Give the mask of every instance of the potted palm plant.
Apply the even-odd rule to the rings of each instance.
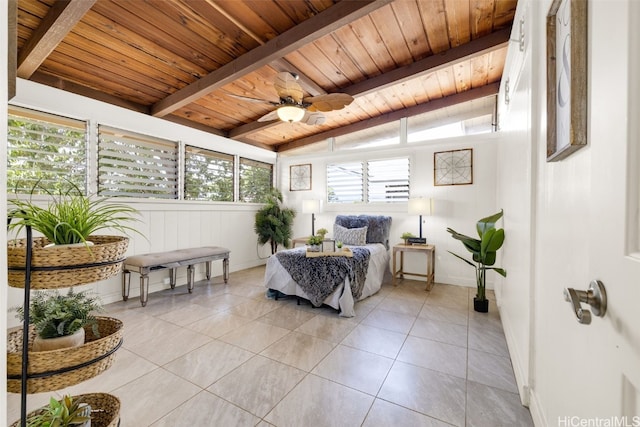
[[[62,295],[57,290],[49,291],[34,291],[30,303],[28,324],[33,324],[36,332],[32,347],[32,351],[47,351],[70,347],[79,347],[85,343],[84,326],[91,326],[94,334],[99,337],[96,319],[94,313],[101,311],[102,307],[98,297],[89,295],[88,291],[74,292],[71,287],[66,295]],[[25,322],[23,306],[14,309],[17,313],[16,317]]]
[[[283,206],[283,197],[280,191],[273,187],[266,201],[265,206],[256,213],[254,230],[258,236],[258,240],[260,244],[270,243],[272,255],[277,252],[278,244],[289,248],[292,232],[293,221],[296,214],[295,210],[291,208],[287,208]]]
[[[476,272],[477,293],[474,299],[474,310],[478,312],[488,312],[488,301],[486,298],[486,271],[493,270],[504,277],[508,274],[503,268],[493,267],[496,261],[497,251],[502,247],[505,238],[504,229],[496,229],[495,224],[503,215],[503,210],[486,218],[481,219],[476,223],[476,227],[479,239],[474,238],[461,234],[450,228],[447,229],[454,239],[461,241],[466,249],[472,254],[472,261],[450,251],[448,252],[475,268]]]

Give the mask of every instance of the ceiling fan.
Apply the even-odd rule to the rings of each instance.
[[[353,100],[352,96],[345,93],[332,93],[309,97],[303,97],[303,92],[302,88],[298,82],[298,76],[289,72],[281,72],[276,75],[274,83],[274,87],[280,99],[279,102],[276,102],[231,94],[233,97],[254,102],[268,103],[277,107],[276,109],[259,118],[259,122],[273,121],[279,119],[288,123],[299,122],[311,125],[323,124],[326,120],[324,112],[339,110],[350,104]]]

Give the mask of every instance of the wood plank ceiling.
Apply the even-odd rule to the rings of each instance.
[[[249,0],[17,0],[17,76],[275,151],[283,151],[406,116],[496,94],[503,69],[517,0]],[[258,123],[258,119],[276,108],[267,102],[252,102],[237,96],[279,101],[273,83],[277,72],[296,72],[306,97],[342,91],[353,96],[355,100],[342,110],[327,112],[325,124],[313,125],[275,121]]]

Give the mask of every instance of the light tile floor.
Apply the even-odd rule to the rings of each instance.
[[[308,302],[297,305],[295,299],[267,300],[263,284],[264,266],[232,273],[226,286],[219,277],[197,284],[192,295],[183,286],[150,295],[147,307],[141,307],[138,299],[106,305],[106,314],[124,321],[124,342],[112,367],[99,376],[54,394],[108,392],[121,398],[121,427],[164,426],[280,426],[310,427],[333,426],[533,426],[530,414],[520,401],[498,312],[493,300],[488,314],[475,313],[472,308],[473,289],[437,284],[427,293],[423,282],[403,280],[394,289],[387,280],[378,294],[356,304],[356,318],[342,318],[331,308],[312,309]],[[8,423],[20,418],[20,395],[8,394]],[[51,392],[28,396],[29,411],[46,404]]]

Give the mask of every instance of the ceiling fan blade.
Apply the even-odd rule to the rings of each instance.
[[[274,110],[264,115],[257,120],[259,122],[265,122],[270,121],[279,120],[279,118],[277,114],[277,110]]]
[[[304,102],[312,104],[308,108],[309,111],[321,111],[325,112],[339,110],[350,104],[354,99],[352,96],[345,93],[331,93],[312,97],[304,98]]]
[[[273,105],[277,105],[278,103],[272,101],[261,99],[237,95],[231,93],[227,93],[228,96],[245,101],[257,103],[265,103]]]
[[[305,111],[305,115],[303,117],[300,122],[309,125],[319,125],[324,124],[326,120],[326,116],[323,114],[319,112],[315,112]]]
[[[285,99],[289,97],[293,99],[297,103],[302,103],[303,93],[301,86],[296,82],[297,78],[289,72],[281,72],[277,74],[274,82],[274,86],[280,98]]]

